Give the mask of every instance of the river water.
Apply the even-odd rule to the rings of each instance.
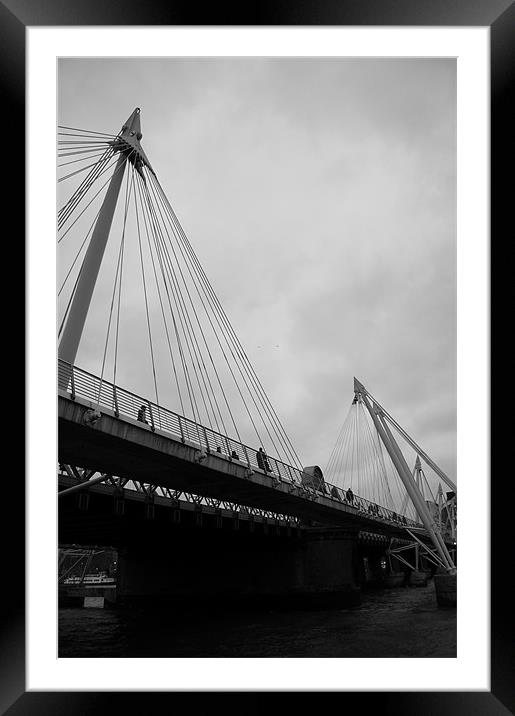
[[[329,609],[317,611],[276,611],[272,610],[222,611],[202,611],[174,613],[164,608],[129,608],[101,609],[59,608],[59,657],[198,657],[336,657],[340,658],[375,657],[456,657],[456,609],[437,607],[432,580],[426,587],[406,587],[365,592],[361,606],[344,609]]]

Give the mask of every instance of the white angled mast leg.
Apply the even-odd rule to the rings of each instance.
[[[442,561],[445,565],[447,570],[451,571],[455,570],[455,566],[440,535],[435,530],[435,526],[427,508],[401,452],[386,424],[371,406],[368,400],[366,393],[360,390],[363,401],[385,446],[400,477],[424,525],[428,532]]]
[[[64,330],[59,345],[58,358],[72,365],[74,364],[78,348],[99,270],[109,235],[123,177],[127,157],[125,153],[121,152],[99,213],[81,269],[77,285]]]
[[[444,561],[450,570],[454,570],[455,566],[445,544],[432,515],[430,514],[424,499],[416,484],[412,480],[410,471],[402,453],[393,436],[382,414],[380,412],[378,417],[393,448],[404,471],[406,479],[403,479],[401,473],[399,473],[407,489],[409,485],[415,492],[417,499],[416,508],[426,528],[430,534],[436,547],[439,548],[440,556],[444,557]]]
[[[96,222],[95,226],[80,273],[77,285],[64,330],[59,345],[58,358],[74,366],[78,348],[101,263],[109,235],[125,169],[125,164],[128,160],[140,174],[144,181],[143,167],[147,167],[153,174],[153,170],[140,144],[141,136],[140,109],[136,107],[112,145],[120,154]],[[65,369],[59,373],[66,373]]]

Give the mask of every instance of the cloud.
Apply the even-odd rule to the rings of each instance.
[[[455,474],[456,330],[456,66],[454,60],[239,59],[88,60],[66,59],[59,63],[59,115],[64,124],[115,132],[135,106],[142,106],[142,143],[219,298],[286,429],[305,464],[325,464],[352,399],[352,379],[355,374],[448,472]],[[153,392],[136,254],[129,262],[135,274],[125,295],[120,376],[131,390]],[[110,289],[100,278],[81,351],[81,360],[92,370],[101,361]],[[171,374],[166,342],[160,337],[157,354],[159,378],[164,386]],[[172,388],[162,389],[176,406]]]

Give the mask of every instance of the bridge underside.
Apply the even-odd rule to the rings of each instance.
[[[59,502],[59,540],[61,544],[108,546],[118,551],[118,575],[115,601],[119,603],[148,603],[153,605],[162,600],[169,606],[210,608],[216,605],[230,607],[250,605],[295,607],[328,606],[344,607],[359,604],[363,578],[363,557],[378,564],[390,540],[384,536],[371,542],[361,540],[357,534],[341,528],[294,528],[279,520],[256,520],[226,511],[219,518],[211,508],[183,504],[180,509],[170,505],[171,500],[157,498],[149,505],[139,492],[126,497],[123,511],[116,509],[116,490],[99,485],[88,492],[69,495]]]
[[[354,529],[363,529],[392,536],[406,536],[402,526],[368,515],[352,507],[320,494],[314,499],[307,498],[303,489],[284,481],[279,481],[256,469],[249,475],[248,467],[245,463],[211,452],[199,463],[199,448],[189,443],[183,443],[158,430],[153,432],[149,427],[129,418],[116,417],[103,409],[101,419],[92,427],[84,423],[84,415],[90,406],[87,402],[60,394],[58,399],[59,433],[58,457],[60,461],[163,487],[215,498],[295,516],[308,523],[316,523]]]

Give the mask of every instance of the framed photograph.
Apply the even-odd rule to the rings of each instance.
[[[489,443],[489,213],[494,231],[502,232],[501,198],[507,189],[494,178],[507,158],[503,151],[514,6],[504,1],[470,9],[454,2],[440,13],[419,3],[387,9],[384,3],[332,9],[207,18],[200,24],[172,7],[52,7],[12,1],[1,6],[9,128],[27,122],[25,193],[22,174],[13,201],[26,196],[28,421],[26,512],[18,501],[17,540],[28,545],[25,576],[18,557],[14,591],[26,581],[5,629],[4,709],[9,713],[65,713],[112,708],[113,698],[152,699],[186,691],[205,703],[213,692],[255,692],[257,700],[278,692],[337,692],[403,713],[507,712],[514,704],[505,654],[509,653],[502,596],[495,587],[504,548],[493,527]],[[258,554],[254,531],[278,540],[259,557],[289,599],[300,594],[298,573],[326,597],[337,580],[342,540],[355,541],[354,520],[366,534],[381,535],[381,547],[349,547],[358,579],[373,582],[382,571],[407,575],[432,564],[456,575],[455,541],[435,537],[430,549],[416,534],[430,534],[437,518],[426,505],[444,503],[450,531],[458,481],[460,485],[458,607],[429,618],[421,590],[409,589],[411,628],[398,603],[380,602],[364,614],[319,610],[291,628],[283,610],[238,630],[226,617],[205,618],[222,585],[257,584],[241,545],[215,566],[217,555],[238,535]],[[157,525],[165,511],[174,530],[191,524],[192,552],[181,546],[174,574],[210,573],[199,581],[197,617],[188,617],[192,593],[170,601],[169,585],[157,577],[166,554]],[[117,568],[127,596],[146,596],[145,608],[131,608],[110,622],[109,610],[85,610],[91,628],[86,638],[76,615],[58,610],[64,592],[98,608]],[[78,548],[99,525],[120,551],[97,556]],[[109,490],[109,510],[145,515],[114,538],[102,501]],[[151,451],[165,453],[168,432],[175,434],[172,459],[186,466],[182,483]],[[70,417],[66,450],[57,449],[56,391]],[[381,614],[393,618],[398,609],[399,638],[387,643]],[[379,495],[377,463],[397,477],[398,497],[390,483]],[[72,238],[66,259],[61,252],[75,225],[92,237],[88,248]],[[292,550],[288,541],[309,523],[311,540]],[[86,503],[91,496],[103,520],[92,525]],[[204,468],[215,465],[219,483],[206,486]],[[122,432],[130,451],[115,470]],[[394,426],[410,447],[402,453],[389,430]],[[76,494],[69,512],[55,487]],[[111,245],[99,247],[113,225],[120,241]],[[208,542],[200,544],[203,520],[214,527]],[[91,436],[99,419],[106,424],[102,438]],[[412,555],[399,537],[410,528]],[[294,592],[286,574],[295,560]],[[329,549],[339,556],[323,572]],[[492,153],[492,200],[489,206],[490,148]],[[245,411],[256,437],[244,432]],[[98,448],[98,469],[86,456]],[[54,586],[66,571],[67,590]],[[166,650],[171,634],[181,646]],[[227,487],[234,477],[246,488]],[[232,407],[242,397],[241,417]],[[413,515],[400,505],[412,500]]]

